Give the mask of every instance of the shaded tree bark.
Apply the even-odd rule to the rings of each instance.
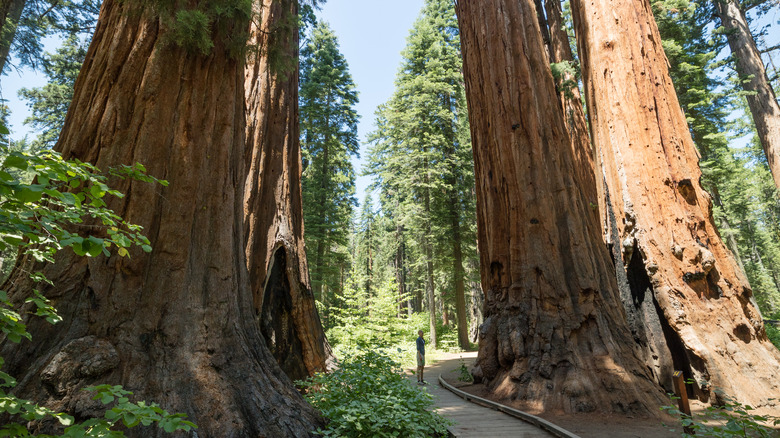
[[[298,72],[297,68],[299,32],[292,18],[297,15],[297,0],[263,0],[259,6],[260,24],[252,27],[251,42],[262,50],[249,56],[245,70],[245,94],[247,113],[245,162],[249,164],[244,186],[244,231],[246,238],[245,254],[250,276],[255,311],[265,339],[274,356],[291,379],[301,379],[332,366],[333,357],[318,315],[310,282],[305,251],[301,191],[301,162],[298,117]],[[269,53],[269,47],[282,51],[282,59],[295,60],[294,66],[275,65]]]
[[[765,153],[776,186],[780,189],[780,131],[780,105],[770,83],[760,54],[749,28],[747,20],[738,0],[715,0],[714,4],[722,25],[725,29],[730,49],[735,59],[736,68],[743,89],[748,93],[745,97],[752,115],[760,141]]]
[[[431,236],[432,234],[430,212],[431,214],[430,190],[429,186],[430,174],[427,159],[424,164],[424,191],[423,195],[424,201],[425,226],[424,230],[423,243],[426,260],[426,282],[427,300],[429,315],[430,346],[433,350],[437,348],[436,311],[436,305],[433,274],[433,260]]]
[[[479,355],[473,373],[501,397],[524,400],[545,411],[586,412],[594,411],[631,412],[655,416],[665,399],[641,361],[628,329],[608,256],[598,232],[596,215],[586,202],[595,197],[595,185],[580,180],[580,172],[572,172],[575,159],[559,107],[532,0],[459,1],[457,2],[476,174],[478,229],[482,283],[486,295],[485,321],[481,328]]]
[[[459,199],[459,194],[457,177],[453,171],[447,180],[449,202],[448,209],[451,245],[452,247],[452,264],[453,280],[456,304],[456,316],[458,339],[459,346],[463,349],[468,349],[469,345],[467,316],[465,294],[465,273],[463,261],[461,221],[460,217],[461,207],[461,203]],[[454,147],[448,147],[444,154],[450,159],[455,155]]]
[[[26,4],[26,0],[0,0],[0,72],[2,72],[8,60],[10,49],[16,34],[18,24],[24,8]]]
[[[591,142],[588,122],[582,106],[582,100],[577,77],[569,71],[564,71],[558,80],[556,86],[564,117],[564,122],[570,137],[572,150],[575,161],[574,170],[579,173],[580,180],[584,181],[589,187],[595,185],[597,194],[596,198],[587,200],[592,209],[598,208],[601,217],[603,230],[607,230],[603,190],[604,191],[599,162],[595,159]],[[551,63],[569,62],[572,66],[575,62],[563,19],[560,0],[545,0],[544,4],[550,36],[550,51]]]
[[[477,343],[479,338],[480,328],[484,320],[483,314],[484,302],[484,294],[480,282],[471,280],[469,281],[470,295],[468,311],[469,309],[469,319],[471,323],[469,326],[469,338],[472,343]],[[476,260],[470,259],[468,263],[469,271],[472,272],[478,272],[479,268],[478,264]]]
[[[399,318],[403,314],[405,308],[407,314],[411,316],[413,308],[411,297],[406,297],[407,292],[406,283],[405,248],[404,226],[401,224],[397,224],[395,234],[395,255],[394,259],[395,277],[398,290],[398,314]]]
[[[574,0],[572,4],[593,137],[598,155],[603,158],[604,174],[615,218],[616,240],[632,277],[641,285],[640,290],[654,298],[657,304],[659,321],[675,367],[697,382],[709,382],[695,389],[702,399],[715,396],[714,389],[719,388],[741,401],[759,407],[780,390],[780,353],[768,342],[760,315],[751,302],[752,290],[718,234],[713,221],[710,196],[701,188],[697,153],[670,79],[660,37],[647,0],[616,3],[605,0],[588,1]],[[655,327],[647,327],[647,333],[658,333]]]
[[[67,158],[77,158],[103,167],[144,161],[150,174],[169,180],[167,189],[125,180],[114,184],[127,195],[109,206],[131,223],[142,225],[154,249],[149,255],[134,248],[130,258],[76,257],[69,251],[61,251],[55,264],[45,266],[44,271],[55,287],[38,285],[57,306],[64,321],[55,326],[33,317],[27,323],[35,342],[1,346],[8,372],[18,377],[17,394],[82,418],[99,414],[104,408],[81,388],[94,383],[122,384],[139,398],[156,402],[169,411],[186,413],[199,426],[198,435],[242,437],[275,436],[308,436],[321,420],[299,394],[273,358],[254,319],[250,284],[245,262],[242,217],[245,134],[243,62],[230,56],[218,31],[214,33],[215,46],[209,56],[172,45],[154,8],[146,3],[108,0],[103,3],[98,25],[78,80],[57,149]],[[218,25],[227,35],[246,35],[250,19],[223,19]],[[11,280],[11,295],[17,303],[29,293],[30,286],[19,271]],[[157,427],[128,430],[130,436],[158,437],[165,433]]]
[[[670,352],[665,340],[656,303],[648,286],[643,272],[634,272],[633,268],[637,266],[630,254],[624,259],[616,226],[615,212],[608,200],[609,194],[605,187],[600,156],[594,157],[588,122],[582,107],[582,99],[576,77],[569,70],[561,70],[561,76],[556,78],[560,101],[563,111],[565,124],[570,135],[572,151],[576,161],[575,170],[580,172],[580,179],[587,181],[587,185],[596,184],[597,200],[588,200],[589,206],[594,209],[598,208],[601,231],[615,265],[617,283],[622,303],[626,312],[627,321],[633,338],[643,352],[643,359],[654,378],[668,392],[674,392],[671,380],[673,369]],[[569,62],[573,64],[574,58],[562,14],[560,0],[545,0],[545,8],[551,35],[550,55],[553,63]]]

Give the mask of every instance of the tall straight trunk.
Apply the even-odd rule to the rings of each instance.
[[[648,0],[635,0],[617,3],[606,0],[576,1],[572,3],[594,143],[603,161],[605,179],[616,219],[617,234],[624,257],[636,264],[632,270],[634,278],[646,286],[650,296],[656,300],[661,324],[675,367],[696,381],[695,392],[703,399],[713,396],[719,401],[714,389],[720,388],[737,399],[755,406],[765,405],[768,398],[780,393],[780,353],[767,339],[759,312],[751,302],[752,292],[744,276],[717,233],[711,212],[710,196],[701,188],[697,152],[670,79],[659,33]]]
[[[7,371],[19,379],[15,394],[83,418],[102,414],[102,405],[81,388],[95,383],[122,384],[139,398],[156,402],[169,411],[186,413],[199,427],[200,436],[306,436],[318,422],[316,413],[302,398],[271,355],[254,317],[250,280],[245,261],[242,219],[245,134],[243,62],[230,56],[219,37],[209,56],[172,45],[155,8],[142,2],[105,0],[56,149],[67,158],[76,158],[103,168],[143,161],[150,174],[169,180],[167,189],[125,180],[115,183],[127,196],[108,205],[128,221],[142,226],[154,249],[149,255],[134,249],[129,257],[78,257],[66,250],[58,254],[57,262],[42,269],[55,286],[37,285],[56,304],[64,322],[53,326],[34,316],[26,322],[35,342],[2,343]],[[28,296],[31,286],[17,270],[9,294],[17,303]],[[221,22],[223,32],[242,36],[249,27],[249,18]],[[131,436],[163,436],[162,428],[140,428],[125,432]]]
[[[250,277],[256,315],[266,341],[274,356],[291,379],[301,379],[325,369],[333,358],[322,327],[311,288],[304,244],[301,186],[301,161],[298,116],[298,28],[289,24],[297,14],[297,0],[262,0],[259,6],[260,23],[252,27],[251,42],[262,48],[274,47],[283,51],[285,57],[296,61],[292,71],[279,71],[271,65],[267,50],[250,55],[245,68],[246,130],[246,147],[244,159],[248,168],[244,184],[244,231],[246,238],[245,251]]]
[[[456,306],[456,313],[458,337],[459,346],[463,349],[469,348],[468,330],[465,297],[465,290],[463,260],[461,236],[459,212],[457,208],[459,204],[456,193],[453,191],[450,201],[453,208],[451,212],[451,223],[453,254],[453,270],[455,290]]]
[[[483,313],[484,301],[484,294],[480,282],[469,279],[469,285],[470,295],[468,310],[470,323],[469,326],[469,338],[472,343],[477,343],[481,325],[484,321]],[[470,258],[467,263],[469,272],[478,272],[479,268],[478,260]]]
[[[595,197],[595,185],[579,179],[580,172],[571,172],[576,162],[565,127],[537,21],[533,0],[458,1],[457,6],[464,62],[464,73],[475,164],[478,230],[482,283],[486,296],[485,319],[480,334],[478,358],[473,373],[499,396],[524,401],[544,411],[587,412],[593,411],[630,412],[655,416],[666,399],[641,361],[630,335],[607,252],[600,237],[595,214],[586,201]]]
[[[425,186],[423,195],[424,199],[425,229],[424,228],[425,235],[423,239],[423,243],[426,260],[426,279],[427,301],[429,314],[430,347],[436,350],[437,346],[436,323],[436,305],[433,275],[433,260],[431,235],[432,235],[430,214],[431,210],[430,205],[429,172],[426,160],[425,169],[424,182]]]
[[[398,290],[398,316],[400,317],[405,308],[410,315],[411,313],[411,304],[410,299],[405,296],[407,292],[406,287],[404,243],[403,225],[397,224],[395,236],[396,243],[396,247],[394,264],[395,272],[395,277]]]
[[[25,0],[0,0],[0,74],[7,62],[12,44],[17,32],[18,24],[27,1]]]
[[[456,303],[456,317],[458,337],[458,342],[461,349],[467,349],[469,345],[467,317],[465,297],[465,277],[462,248],[462,238],[460,214],[461,208],[461,202],[459,198],[458,182],[455,172],[451,172],[448,183],[448,189],[450,225],[450,236],[452,247],[452,269]],[[445,151],[445,155],[448,159],[452,159],[455,154],[455,148],[453,143]],[[451,138],[455,138],[453,128]]]
[[[759,51],[751,33],[744,13],[740,8],[738,0],[715,0],[714,4],[722,25],[725,29],[730,49],[735,59],[736,68],[743,89],[748,92],[745,96],[751,113],[776,186],[780,189],[780,104],[770,83]]]
[[[367,226],[367,241],[366,274],[365,290],[367,298],[371,296],[372,279],[373,265],[372,242],[372,236],[371,223],[369,222]]]
[[[587,201],[594,211],[598,207],[600,228],[604,240],[612,252],[612,259],[615,265],[617,284],[632,336],[642,351],[642,357],[653,377],[668,393],[674,390],[671,380],[673,369],[669,348],[664,337],[657,306],[648,290],[648,286],[641,275],[637,276],[633,271],[636,266],[630,254],[623,254],[616,226],[615,212],[608,200],[610,195],[606,190],[600,157],[594,157],[588,124],[582,105],[582,99],[576,77],[568,71],[564,71],[557,84],[565,124],[570,135],[572,151],[576,161],[575,169],[589,186],[595,184],[597,188],[597,199]],[[551,36],[550,56],[555,63],[575,61],[562,15],[560,0],[544,0]]]

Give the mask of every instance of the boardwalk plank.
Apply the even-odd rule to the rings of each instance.
[[[421,386],[435,397],[435,409],[444,416],[456,422],[454,426],[450,426],[450,431],[455,437],[470,438],[488,437],[493,438],[549,438],[553,436],[533,425],[493,409],[480,406],[466,401],[439,386],[437,379],[439,374],[449,372],[460,365],[459,357],[455,356],[450,359],[444,360],[425,368],[425,376],[430,385]],[[415,381],[415,376],[411,375],[410,380]]]

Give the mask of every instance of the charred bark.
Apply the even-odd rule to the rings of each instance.
[[[457,2],[476,174],[478,229],[482,282],[486,299],[484,323],[481,328],[479,355],[473,372],[499,396],[522,400],[547,411],[586,412],[594,411],[631,412],[655,416],[665,398],[643,364],[631,338],[606,249],[601,241],[596,215],[586,201],[595,198],[595,184],[580,179],[580,172],[572,171],[576,163],[558,103],[532,0],[459,1]]]
[[[301,187],[301,162],[298,117],[298,30],[292,18],[297,15],[297,0],[262,0],[259,27],[252,26],[251,42],[261,51],[250,54],[245,70],[245,95],[247,112],[245,161],[248,165],[244,188],[244,231],[246,238],[245,251],[250,277],[255,311],[267,343],[284,370],[293,379],[301,379],[330,367],[333,358],[316,309],[305,255]],[[293,68],[276,65],[269,54],[269,46],[282,51],[284,59],[296,60]],[[274,322],[264,321],[266,307],[275,308],[280,300],[289,303],[289,311],[273,316]],[[274,304],[265,304],[266,297],[274,297]],[[284,331],[269,330],[271,326],[285,327]],[[285,268],[275,274],[280,262]],[[289,297],[282,297],[282,289]]]
[[[172,45],[154,8],[142,2],[106,0],[80,75],[57,148],[67,158],[77,158],[101,167],[144,162],[150,174],[167,179],[171,185],[164,189],[144,183],[121,181],[114,184],[127,195],[109,206],[130,222],[142,225],[154,249],[149,255],[134,248],[130,257],[76,257],[69,251],[61,251],[55,263],[44,267],[44,273],[56,286],[37,285],[56,305],[64,321],[53,326],[35,317],[26,322],[35,342],[1,345],[8,372],[18,377],[17,395],[69,412],[81,419],[99,414],[103,407],[81,388],[96,383],[122,384],[139,398],[156,402],[171,412],[183,412],[198,425],[199,436],[308,436],[321,420],[297,392],[271,355],[254,318],[249,277],[245,264],[242,219],[245,133],[243,61],[231,57],[217,31],[210,56]],[[33,286],[26,282],[24,273],[16,272],[9,286],[14,301],[22,300]],[[221,30],[232,35],[247,35],[249,18],[221,21]],[[162,428],[130,429],[129,436],[162,436]]]
[[[708,383],[695,389],[704,400],[715,395],[713,389],[718,388],[752,406],[767,405],[767,399],[780,391],[780,353],[768,342],[758,310],[751,302],[752,292],[743,274],[718,234],[713,221],[711,200],[700,184],[699,158],[669,76],[666,60],[649,2],[645,0],[617,3],[605,0],[587,1],[576,0],[572,3],[594,144],[603,160],[603,171],[616,220],[617,234],[614,240],[628,266],[628,279],[640,285],[631,292],[644,291],[646,302],[651,291],[658,309],[659,321],[674,364],[695,380]],[[657,326],[645,324],[647,334],[657,335]]]

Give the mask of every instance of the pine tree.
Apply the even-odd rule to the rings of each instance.
[[[74,35],[70,35],[57,50],[54,54],[48,53],[44,55],[42,65],[44,73],[48,76],[50,82],[42,87],[30,89],[22,88],[19,92],[20,97],[29,101],[28,105],[32,111],[32,115],[24,121],[41,132],[31,146],[36,149],[53,147],[57,140],[64,123],[65,117],[73,95],[73,88],[78,74],[86,54],[87,44],[83,43]]]
[[[339,51],[337,38],[326,23],[318,23],[314,28],[309,42],[302,51],[300,97],[301,145],[303,156],[303,168],[302,181],[305,231],[308,257],[315,297],[321,301],[327,301],[328,295],[339,290],[344,272],[348,270],[349,259],[347,250],[351,217],[356,202],[354,196],[355,177],[350,158],[358,155],[357,123],[358,116],[354,108],[358,101],[358,96],[345,59]]]
[[[750,2],[741,2],[737,0],[719,0],[713,2],[717,14],[720,19],[723,32],[726,34],[741,88],[745,91],[745,98],[752,116],[759,139],[767,158],[767,162],[774,178],[776,186],[780,189],[780,134],[780,106],[773,88],[769,82],[764,64],[754,38],[751,32],[745,12]]]
[[[9,55],[13,55],[19,60],[20,64],[36,68],[46,63],[42,48],[43,38],[55,34],[66,36],[76,35],[81,36],[90,35],[95,29],[95,24],[101,4],[100,0],[79,0],[75,1],[67,0],[58,1],[36,0],[2,0],[0,4],[0,72],[4,71],[8,63]]]
[[[459,341],[464,348],[468,345],[465,302],[465,262],[473,253],[473,247],[464,242],[474,241],[474,217],[473,198],[467,195],[473,188],[473,171],[461,71],[459,34],[452,0],[428,0],[411,31],[404,51],[402,65],[396,80],[396,90],[391,100],[377,111],[377,130],[370,136],[374,144],[370,152],[367,172],[375,176],[382,195],[381,199],[382,209],[393,217],[398,240],[405,234],[415,236],[409,244],[397,241],[396,250],[401,246],[412,259],[412,269],[417,266],[422,268],[430,320],[431,344],[436,345],[436,311],[442,308],[442,320],[447,324],[453,303],[457,313]],[[436,305],[435,290],[441,290],[440,306]],[[452,279],[449,283],[435,281],[439,277]]]

